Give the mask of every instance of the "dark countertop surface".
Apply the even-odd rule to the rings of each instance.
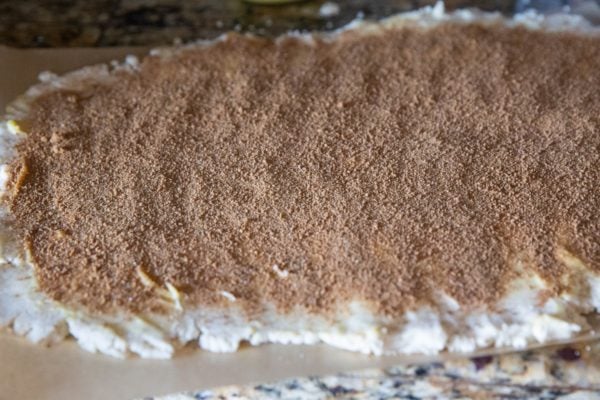
[[[318,377],[306,377],[284,380],[279,382],[227,387],[176,394],[160,397],[147,397],[142,400],[216,400],[233,399],[256,400],[324,400],[328,399],[351,400],[384,400],[391,399],[429,400],[506,399],[548,400],[600,400],[600,341],[587,342],[568,346],[553,346],[539,350],[418,365],[402,365],[382,370],[376,369]]]
[[[393,0],[299,1],[278,5],[260,5],[238,0],[99,0],[95,1],[77,0],[0,0],[0,45],[15,47],[61,47],[128,46],[132,45],[155,46],[215,37],[224,31],[235,30],[270,36],[291,30],[330,30],[342,26],[361,15],[366,18],[375,19],[433,4],[436,0]],[[476,6],[485,10],[497,10],[509,15],[513,12],[516,4],[514,0],[446,0],[446,9],[451,9]]]

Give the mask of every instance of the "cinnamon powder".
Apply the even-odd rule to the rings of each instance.
[[[468,307],[495,303],[504,292],[518,261],[547,280],[552,291],[560,291],[559,277],[568,269],[555,256],[556,248],[565,247],[595,271],[600,272],[600,38],[564,33],[550,33],[494,26],[446,24],[431,29],[399,28],[368,36],[349,31],[332,41],[316,38],[311,45],[292,37],[273,41],[232,35],[215,45],[181,51],[168,58],[146,57],[137,72],[115,71],[115,79],[86,94],[57,89],[32,103],[27,138],[18,145],[18,157],[11,166],[13,196],[8,198],[15,232],[30,249],[41,291],[60,302],[97,311],[160,311],[154,291],[143,284],[135,270],[141,268],[160,285],[171,284],[184,293],[187,306],[224,306],[230,303],[218,292],[227,291],[249,312],[271,303],[284,311],[296,306],[322,313],[355,298],[370,302],[376,311],[393,316],[419,304],[432,304],[442,290]]]

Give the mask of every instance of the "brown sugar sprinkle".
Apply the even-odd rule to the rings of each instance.
[[[315,39],[311,45],[292,37],[273,41],[234,35],[209,47],[183,50],[167,58],[146,57],[137,72],[117,71],[111,83],[99,84],[90,95],[56,89],[32,103],[27,137],[20,144],[11,170],[19,188],[9,200],[16,232],[31,250],[41,290],[61,302],[103,312],[119,309],[135,312],[162,309],[155,291],[177,288],[188,306],[226,306],[232,303],[219,293],[232,293],[236,305],[253,312],[270,303],[285,311],[297,305],[311,312],[325,312],[351,300],[364,300],[384,315],[398,315],[419,304],[433,304],[441,290],[468,307],[495,303],[504,292],[518,262],[548,280],[551,292],[560,290],[560,276],[569,268],[554,255],[562,247],[594,271],[600,271],[600,38],[566,33],[550,33],[498,26],[445,24],[431,29],[396,28],[368,36],[348,31],[335,40]],[[23,160],[27,160],[27,175],[21,178]],[[140,280],[140,264],[149,283]]]

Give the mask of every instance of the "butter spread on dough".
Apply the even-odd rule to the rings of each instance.
[[[489,17],[467,24],[464,11],[452,22],[424,27],[406,23],[412,16],[343,31],[334,37],[282,38],[275,42],[232,35],[212,44],[164,52],[88,81],[83,74],[78,85],[58,87],[31,97],[24,116],[6,125],[6,136],[22,137],[5,171],[8,235],[27,248],[39,291],[60,306],[70,331],[86,349],[118,355],[130,351],[159,358],[173,352],[168,336],[184,341],[198,338],[203,348],[230,352],[241,342],[327,343],[364,352],[394,351],[432,353],[443,350],[466,351],[489,345],[523,347],[531,340],[563,339],[587,327],[581,314],[596,308],[595,285],[599,265],[598,172],[599,120],[598,36],[567,32],[553,33],[514,26]],[[120,336],[105,324],[123,320],[127,328]],[[413,21],[435,19],[440,10],[429,10]]]

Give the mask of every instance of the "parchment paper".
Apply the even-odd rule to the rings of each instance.
[[[0,335],[0,400],[29,399],[116,399],[128,399],[139,396],[165,394],[179,391],[233,384],[276,380],[286,377],[313,374],[321,374],[381,365],[388,365],[402,361],[397,358],[376,358],[333,349],[325,346],[281,346],[275,345],[244,349],[234,354],[217,354],[201,351],[188,351],[172,360],[163,361],[135,359],[119,360],[105,356],[91,354],[79,349],[74,343],[61,344],[48,348],[33,345],[20,338],[11,337],[5,333]],[[4,112],[5,106],[37,81],[38,73],[47,70],[60,74],[80,67],[122,58],[128,54],[144,55],[148,49],[142,48],[62,49],[19,50],[0,47],[0,115]]]
[[[171,360],[148,360],[138,359],[120,360],[101,355],[90,354],[80,349],[71,341],[48,348],[31,344],[23,339],[0,333],[0,400],[31,399],[41,400],[100,399],[125,399],[233,384],[272,381],[294,376],[326,374],[372,367],[384,367],[402,363],[431,361],[436,358],[419,356],[372,357],[335,349],[325,346],[293,346],[267,345],[256,348],[245,348],[233,354],[218,354],[197,350],[185,351]],[[137,48],[18,50],[0,47],[0,115],[8,103],[36,82],[38,74],[45,70],[61,73],[83,66],[122,58],[127,54],[145,55],[147,49]],[[578,338],[583,341],[591,335]]]

